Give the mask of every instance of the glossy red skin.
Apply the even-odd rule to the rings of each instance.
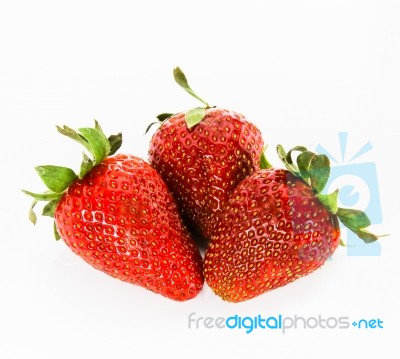
[[[210,238],[219,215],[225,206],[226,202],[234,188],[245,178],[253,172],[259,169],[260,156],[263,149],[263,141],[260,131],[243,116],[234,112],[217,108],[206,109],[206,116],[199,124],[188,130],[184,117],[184,113],[177,114],[165,121],[153,136],[150,145],[149,156],[150,162],[160,174],[172,192],[182,214],[189,224],[194,224],[204,237]]]
[[[195,297],[203,286],[202,259],[180,218],[176,205],[164,182],[153,168],[142,160],[133,156],[118,155],[108,158],[89,172],[84,178],[73,183],[61,199],[56,209],[55,218],[58,231],[65,243],[78,255],[95,268],[121,280],[141,286],[175,300],[182,301]]]
[[[223,214],[217,232],[213,235],[205,256],[204,271],[206,281],[215,293],[227,301],[238,302],[250,299],[271,290],[285,285],[316,270],[330,257],[339,244],[340,232],[337,217],[329,212],[316,197],[312,189],[303,181],[285,170],[260,170],[246,179],[235,189]]]

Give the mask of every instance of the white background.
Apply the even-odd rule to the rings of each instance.
[[[65,1],[0,1],[0,116],[2,157],[1,161],[0,318],[0,358],[128,358],[157,356],[188,358],[238,357],[277,358],[400,357],[399,262],[397,165],[395,157],[400,134],[400,3],[396,0],[354,0],[204,1]],[[383,220],[374,230],[392,235],[381,239],[381,255],[376,257],[347,257],[345,248],[339,248],[330,262],[317,272],[290,285],[241,304],[225,304],[206,287],[196,299],[183,303],[177,303],[139,288],[113,279],[89,267],[62,243],[53,241],[50,220],[41,217],[34,228],[26,218],[30,200],[20,192],[21,187],[38,191],[43,188],[33,168],[37,164],[79,165],[81,149],[55,131],[55,124],[67,124],[73,127],[90,126],[94,118],[98,119],[107,133],[123,131],[125,135],[122,151],[147,158],[149,136],[143,136],[144,128],[161,112],[175,112],[194,107],[197,103],[174,84],[171,69],[177,65],[181,66],[196,91],[211,103],[241,112],[258,125],[270,147],[269,156],[273,163],[279,162],[273,150],[278,142],[288,147],[299,144],[314,148],[319,142],[336,154],[340,153],[337,132],[349,131],[348,154],[353,154],[369,140],[375,147],[359,161],[373,161],[377,165]],[[256,331],[249,335],[239,330],[188,329],[187,318],[192,311],[198,316],[258,315],[348,316],[352,318],[380,318],[385,322],[383,330],[293,330],[286,334],[270,331]]]

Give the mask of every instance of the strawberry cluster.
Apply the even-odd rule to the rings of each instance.
[[[78,142],[86,148],[79,173],[65,167],[45,165],[35,168],[48,189],[43,193],[24,192],[34,199],[30,211],[30,220],[35,224],[37,219],[34,208],[39,201],[46,202],[42,214],[54,218],[54,232],[57,239],[62,238],[71,250],[95,268],[123,281],[138,285],[175,300],[182,301],[195,297],[201,290],[205,280],[212,290],[223,299],[230,302],[244,301],[289,283],[320,268],[340,244],[339,220],[367,243],[377,240],[377,236],[366,229],[371,223],[363,211],[339,208],[337,204],[338,190],[330,194],[322,194],[329,177],[330,169],[329,159],[324,155],[314,153],[299,145],[286,153],[281,146],[277,147],[278,154],[286,169],[273,168],[264,155],[264,144],[259,129],[242,115],[226,109],[212,107],[192,90],[180,68],[174,68],[175,82],[204,105],[181,113],[163,113],[157,117],[160,125],[150,141],[149,163],[132,155],[115,154],[122,142],[122,134],[106,137],[98,123],[92,128],[82,128],[76,131],[66,126],[57,128],[60,133]],[[204,261],[194,238],[200,238],[207,243]]]

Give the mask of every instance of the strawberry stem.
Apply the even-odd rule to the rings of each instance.
[[[209,104],[204,100],[197,95],[191,88],[189,85],[186,77],[182,70],[178,67],[175,67],[173,71],[174,78],[177,84],[181,87],[188,93],[195,98],[201,102],[207,107],[205,108],[210,108]]]

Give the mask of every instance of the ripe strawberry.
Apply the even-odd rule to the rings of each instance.
[[[35,223],[36,217],[32,210],[37,201],[50,201],[43,209],[43,215],[54,217],[56,236],[62,238],[72,251],[94,267],[120,280],[136,284],[172,299],[182,301],[195,297],[201,289],[203,284],[201,256],[180,219],[176,205],[164,182],[155,170],[148,164],[135,156],[119,154],[107,158],[118,149],[122,140],[121,135],[106,138],[96,121],[96,127],[79,129],[79,133],[67,127],[58,128],[61,133],[70,137],[82,144],[93,155],[91,160],[85,153],[79,177],[70,169],[64,167],[48,166],[40,166],[35,168],[49,189],[44,195],[23,191],[35,199],[30,214],[31,220]]]
[[[370,223],[368,218],[362,211],[337,208],[337,191],[329,195],[321,194],[329,176],[329,159],[324,155],[317,155],[302,147],[296,147],[286,155],[282,147],[278,145],[278,153],[288,170],[267,168],[256,172],[242,182],[233,192],[225,209],[205,255],[204,272],[206,281],[215,293],[228,302],[238,302],[250,299],[270,290],[280,287],[312,272],[323,265],[336,249],[340,241],[339,220],[367,243],[379,238],[365,229]],[[294,149],[301,152],[297,159],[297,166],[292,162],[291,154]]]
[[[149,154],[150,162],[163,178],[172,192],[183,215],[187,222],[194,225],[204,237],[210,238],[217,220],[217,216],[221,213],[230,194],[239,183],[250,174],[259,169],[259,162],[263,147],[263,142],[260,131],[242,115],[228,110],[217,108],[212,108],[192,91],[188,84],[185,76],[180,69],[176,67],[174,74],[176,80],[185,90],[205,104],[205,108],[196,108],[186,113],[170,114],[163,114],[157,117],[164,122],[151,139]]]

